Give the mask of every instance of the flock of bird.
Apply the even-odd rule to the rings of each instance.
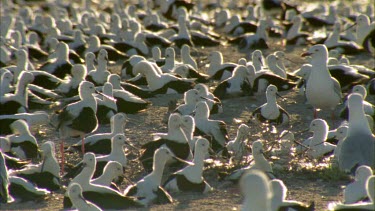
[[[282,108],[277,102],[278,91],[289,92],[298,91],[314,109],[314,118],[310,125],[313,136],[300,142],[294,140],[292,131],[286,132],[277,149],[272,150],[273,155],[290,161],[293,150],[317,161],[329,157],[338,170],[355,176],[355,180],[345,187],[343,202],[329,203],[327,210],[375,210],[375,188],[375,138],[373,134],[375,109],[366,97],[375,93],[375,68],[351,63],[346,55],[374,55],[375,43],[374,5],[336,2],[329,5],[321,3],[313,9],[281,0],[266,0],[243,5],[233,0],[225,6],[223,2],[208,3],[171,0],[142,1],[127,4],[121,0],[111,2],[84,0],[81,4],[58,1],[46,1],[38,2],[22,1],[1,1],[0,44],[0,71],[1,75],[0,106],[0,203],[8,203],[44,199],[50,192],[63,190],[63,181],[68,181],[64,196],[63,209],[94,210],[123,209],[175,202],[172,195],[182,192],[208,193],[214,189],[203,176],[206,158],[219,158],[231,162],[240,162],[249,156],[253,159],[247,166],[224,174],[223,179],[239,183],[244,198],[241,210],[314,210],[314,202],[308,205],[297,201],[286,200],[287,187],[279,180],[264,152],[266,147],[264,139],[253,141],[250,148],[247,141],[250,128],[255,124],[285,125],[293,121],[286,108]],[[183,94],[183,103],[177,106],[170,102],[167,120],[168,132],[152,134],[154,139],[137,148],[127,140],[124,130],[127,113],[136,115],[153,105],[147,98],[156,98],[168,94]],[[225,122],[214,118],[214,114],[225,113],[221,100],[245,96],[254,98],[266,95],[267,102],[252,111],[248,124],[240,124],[235,140],[230,140]],[[299,53],[308,60],[293,73],[283,64],[289,58],[280,50],[263,57],[263,49],[272,49],[271,39],[280,39],[284,46],[306,46],[309,50]],[[123,148],[139,151],[138,159],[147,175],[123,190],[120,186],[128,160]],[[200,47],[208,49],[226,45],[235,46],[239,53],[252,53],[249,60],[242,58],[236,63],[224,62],[223,52],[213,50],[205,57],[199,52]],[[318,110],[330,110],[334,120],[336,107],[343,102],[345,93],[347,93],[345,105],[339,116],[344,120],[340,127],[330,131],[326,120],[318,118]],[[58,129],[60,142],[37,140],[29,128],[45,124]],[[73,150],[82,153],[83,159],[74,166],[66,164],[65,156]],[[67,147],[63,144],[72,137],[80,137],[80,141]],[[98,128],[109,124],[111,129],[109,133],[96,133]],[[60,162],[56,158],[55,145],[59,148]],[[114,66],[121,67],[120,71],[113,71]],[[175,59],[180,55],[181,63]]]

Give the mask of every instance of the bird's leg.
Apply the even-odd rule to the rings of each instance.
[[[62,139],[60,145],[61,162],[61,172],[63,176],[64,173],[64,164],[65,160],[64,149],[64,139]]]
[[[317,117],[318,112],[317,109],[314,108],[314,119],[318,118]]]
[[[335,115],[333,110],[331,113],[331,119],[332,121],[335,120]]]
[[[81,138],[82,142],[81,143],[81,150],[83,156],[85,153],[85,148],[84,143],[85,145],[85,141],[84,134]]]

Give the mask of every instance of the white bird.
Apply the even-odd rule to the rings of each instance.
[[[263,144],[261,140],[258,140],[252,143],[252,155],[254,160],[254,164],[248,166],[237,170],[235,171],[227,177],[228,180],[237,181],[239,180],[242,175],[250,170],[256,169],[261,171],[265,173],[268,177],[273,178],[275,178],[272,168],[270,164],[266,159],[264,156],[263,148]]]
[[[67,191],[70,199],[73,205],[77,210],[82,211],[100,211],[103,209],[101,209],[93,203],[86,200],[84,198],[82,195],[82,190],[81,186],[77,183],[72,183],[74,184],[71,184]]]
[[[10,203],[14,201],[14,200],[9,193],[9,184],[8,172],[3,153],[3,152],[0,148],[0,185],[1,183],[0,190],[0,197],[1,195],[0,202],[3,203]]]
[[[329,204],[328,207],[329,210],[333,210],[337,211],[342,210],[373,210],[373,209],[375,205],[375,188],[374,190],[375,184],[375,175],[371,175],[367,180],[366,184],[366,188],[367,196],[369,197],[370,201],[371,202],[360,202],[352,204],[332,203]]]
[[[190,53],[190,46],[185,44],[184,44],[181,49],[181,59],[183,64],[188,64],[192,66],[193,68],[197,70],[198,68],[197,62],[193,59]]]
[[[194,86],[194,89],[198,90],[199,95],[204,99],[209,107],[210,111],[210,114],[215,114],[224,112],[223,111],[223,109],[222,104],[219,98],[218,98],[210,92],[208,86],[202,83],[199,83]]]
[[[115,115],[118,111],[116,102],[113,97],[113,85],[109,82],[105,82],[102,88],[102,91],[105,96],[96,96],[97,106],[97,116],[99,124],[103,124],[104,125],[110,123],[110,121],[111,117]]]
[[[208,106],[206,102],[205,101],[201,101],[196,104],[196,106],[194,118],[196,126],[195,133],[195,135],[201,135],[210,138],[211,148],[216,152],[224,148],[226,144],[229,140],[228,133],[226,128],[226,124],[224,121],[216,120],[209,119],[209,115],[210,115]]]
[[[310,131],[314,132],[314,134],[312,138],[307,140],[303,143],[309,147],[306,152],[308,157],[315,159],[319,159],[329,153],[331,153],[335,150],[336,146],[332,144],[325,142],[327,138],[328,130],[328,125],[326,121],[322,119],[315,119],[311,122],[310,127]]]
[[[194,111],[197,103],[202,100],[197,90],[195,89],[190,89],[184,93],[184,104],[179,105],[173,112],[176,112],[182,115],[191,115]]]
[[[349,184],[348,184],[344,190],[344,204],[351,204],[359,202],[367,198],[366,187],[366,183],[369,177],[373,175],[373,173],[371,167],[363,165],[358,167],[355,173],[355,178],[353,182]]]
[[[170,47],[168,47],[165,51],[165,63],[164,65],[160,67],[163,73],[170,73],[174,72],[174,71],[178,64],[175,59],[175,52],[174,48]]]
[[[363,103],[364,110],[365,114],[372,116],[372,117],[375,116],[375,106],[369,102],[365,100],[367,96],[367,92],[366,88],[362,85],[357,85],[352,88],[352,93],[357,93],[361,95],[364,100]],[[347,100],[345,103],[345,107],[341,110],[340,115],[340,117],[345,119],[347,120],[349,115],[348,102]]]
[[[267,102],[264,104],[255,109],[252,113],[253,118],[261,122],[266,122],[278,124],[284,124],[288,123],[290,118],[288,112],[278,105],[276,100],[276,96],[280,94],[277,93],[278,90],[277,87],[271,84],[267,87],[266,94]]]
[[[309,77],[307,81],[306,90],[306,96],[308,101],[314,108],[314,118],[317,118],[317,109],[328,109],[332,111],[332,119],[334,116],[333,112],[337,105],[337,104],[341,103],[342,96],[340,83],[334,78],[330,74],[328,70],[327,65],[328,51],[326,46],[322,45],[315,45],[309,49],[306,53],[302,54],[302,56],[311,56],[311,61],[312,69]]]
[[[108,77],[111,73],[109,72],[107,68],[108,58],[108,54],[106,50],[105,49],[101,49],[98,54],[97,59],[98,64],[97,68],[88,72],[86,79],[87,80],[93,83],[94,83],[95,86],[102,86],[106,82]]]
[[[191,192],[206,193],[213,190],[213,189],[205,180],[202,175],[203,174],[204,160],[207,154],[210,147],[210,144],[206,138],[201,138],[196,141],[195,145],[195,149],[193,161],[194,163],[173,174],[167,179],[163,186],[167,190],[173,192]]]
[[[80,83],[85,80],[86,74],[87,76],[87,71],[85,66],[81,64],[74,64],[72,68],[71,73],[71,77],[63,79],[61,82],[55,90],[56,92],[65,96],[66,97],[72,97],[78,95],[78,91]]]
[[[241,160],[242,158],[245,154],[243,154],[247,151],[245,149],[246,143],[248,139],[248,135],[250,131],[250,129],[246,124],[242,124],[238,127],[237,132],[237,134],[234,140],[229,141],[226,145],[226,149],[227,149],[229,154],[237,160]]]
[[[261,171],[257,170],[251,170],[242,176],[240,182],[239,182],[242,194],[244,196],[244,200],[241,206],[241,211],[250,211],[248,210],[257,211],[271,211],[271,192],[268,179],[265,173]]]
[[[343,142],[344,139],[346,138],[348,130],[348,126],[344,125],[339,127],[334,131],[334,133],[333,138],[337,140],[338,140],[336,147],[334,151],[334,158],[335,162],[338,162],[339,158],[339,156]]]
[[[155,202],[159,204],[168,203],[172,203],[173,201],[172,197],[161,187],[162,178],[165,165],[168,160],[174,157],[173,153],[169,149],[164,147],[161,147],[155,151],[154,156],[152,172],[137,182],[136,184],[128,186],[124,192],[124,196],[132,196],[138,198],[140,202],[148,206]]]
[[[340,170],[348,172],[354,172],[356,167],[360,165],[367,165],[371,167],[375,167],[375,138],[369,126],[369,124],[365,116],[363,106],[363,99],[361,95],[355,93],[350,95],[348,99],[349,113],[349,127],[348,131],[347,136],[343,141],[339,155],[339,166]]]
[[[110,187],[119,191],[119,189],[116,185],[116,183],[121,182],[122,182],[124,172],[123,167],[118,161],[109,161],[104,168],[103,171],[102,175],[92,180],[91,181],[92,184],[95,184]]]
[[[312,210],[310,211],[315,210],[314,206],[315,206],[313,201],[309,206],[300,202],[293,200],[286,200],[287,194],[287,188],[283,182],[283,181],[278,179],[274,179],[269,182],[271,194],[271,211],[286,210],[305,210],[307,211]]]
[[[50,60],[43,64],[40,68],[40,70],[42,70],[52,74],[56,76],[61,79],[62,79],[66,76],[70,75],[71,71],[72,65],[69,60],[69,47],[66,43],[62,42],[60,42],[57,46],[57,47],[54,53],[49,56],[57,58],[54,60]]]

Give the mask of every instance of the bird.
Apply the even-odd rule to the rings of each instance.
[[[374,105],[373,105],[367,101],[364,100],[363,102],[364,110],[365,114],[369,115],[373,117],[375,114],[375,109]],[[353,93],[357,93],[362,95],[363,99],[366,99],[367,95],[367,91],[365,87],[362,85],[357,85],[353,87],[352,92]],[[340,117],[346,120],[348,120],[349,112],[347,101],[345,103],[345,107],[341,110],[340,115]]]
[[[187,138],[184,132],[181,127],[181,117],[178,113],[174,113],[169,116],[168,123],[168,134],[156,134],[157,136],[156,140],[152,141],[146,143],[141,146],[141,154],[139,158],[141,162],[144,169],[148,172],[152,171],[153,158],[154,152],[159,148],[163,146],[167,147],[175,156],[181,159],[185,160],[189,159],[192,155],[189,143]],[[169,165],[173,163],[173,160],[169,163],[166,164]],[[178,164],[182,164],[179,161]]]
[[[28,84],[29,84],[34,80],[34,76],[30,73],[26,72],[22,72],[19,77],[14,94],[9,93],[4,95],[5,96],[0,96],[0,115],[7,114],[9,114],[24,113],[28,111]]]
[[[185,21],[185,17],[181,16],[179,16],[178,19],[178,34],[171,37],[169,39],[173,44],[179,48],[180,48],[185,44],[190,46],[194,46],[193,41],[192,43],[190,32],[188,31],[187,24]]]
[[[109,133],[99,133],[95,134],[85,137],[84,143],[85,145],[84,147],[86,152],[92,152],[96,154],[108,154],[110,153],[112,148],[111,145],[111,140],[115,135],[124,133],[124,128],[126,121],[126,114],[120,112],[111,117],[110,122],[111,132]],[[73,149],[80,150],[81,148],[82,142],[80,141],[69,147],[75,148]]]
[[[108,77],[108,82],[112,83],[113,89],[113,95],[116,100],[117,110],[118,112],[122,112],[128,114],[133,114],[141,111],[147,108],[150,104],[150,102],[143,99],[128,91],[121,87],[121,79],[119,75],[115,74],[110,74]]]
[[[10,126],[14,134],[6,136],[5,138],[9,140],[11,149],[12,155],[19,158],[23,160],[35,160],[38,156],[39,158],[39,149],[36,138],[31,133],[29,129],[29,126],[26,121],[25,121],[21,119],[16,121],[12,123],[11,124]]]
[[[13,198],[20,202],[35,201],[37,201],[45,199],[51,192],[45,189],[36,187],[33,183],[21,177],[14,176],[10,176],[9,179],[10,184],[9,189],[9,191]]]
[[[12,131],[10,127],[11,123],[19,119],[22,119],[26,121],[30,126],[43,125],[47,124],[49,118],[48,114],[44,111],[36,111],[32,113],[21,113],[4,115],[0,115],[0,135],[7,135],[12,133]]]
[[[173,112],[176,112],[182,115],[191,115],[194,111],[197,103],[202,100],[197,90],[195,89],[190,89],[184,93],[184,99],[183,97],[184,103],[178,106]]]
[[[199,138],[195,143],[194,153],[193,164],[189,165],[181,170],[176,172],[169,176],[169,177],[165,182],[163,186],[166,190],[173,192],[188,192],[207,193],[213,190],[213,189],[203,177],[202,174],[203,174],[204,160],[207,153],[210,147],[210,144],[208,140],[204,138]]]
[[[311,122],[310,127],[310,131],[314,132],[314,136],[310,138],[303,142],[303,144],[309,147],[306,152],[308,157],[310,157],[316,159],[320,159],[320,158],[329,154],[332,154],[336,147],[335,145],[326,142],[328,131],[328,125],[326,121],[322,119],[315,119]]]
[[[61,110],[57,112],[56,116],[52,119],[53,123],[59,131],[59,135],[61,139],[60,147],[61,157],[61,169],[64,174],[64,164],[65,160],[64,149],[64,142],[67,137],[74,136],[80,136],[84,144],[84,135],[91,132],[95,131],[98,127],[98,121],[96,115],[97,107],[97,103],[93,95],[94,92],[96,91],[93,83],[86,81],[82,81],[79,86],[79,91],[80,101],[70,104],[66,106]],[[82,149],[81,150],[84,154],[84,146],[82,143]]]
[[[68,55],[69,55],[69,47],[66,43],[62,42],[60,42],[57,46],[55,52],[49,57],[53,57],[52,56],[56,58],[55,60],[49,60],[43,64],[41,65],[39,69],[47,72],[54,75],[59,78],[62,79],[66,76],[70,75],[72,67],[72,64],[70,63]]]
[[[293,200],[286,200],[287,192],[287,188],[283,182],[283,181],[278,179],[274,179],[270,181],[269,182],[271,194],[271,210],[284,210],[282,209],[290,210],[288,209],[297,210],[307,210],[305,211],[312,210],[310,211],[315,210],[315,203],[313,202],[309,205],[304,204],[300,202]]]
[[[272,168],[270,164],[266,159],[264,156],[263,148],[263,144],[261,140],[258,140],[252,143],[252,153],[254,161],[254,164],[244,167],[240,169],[236,170],[226,177],[226,180],[234,181],[235,182],[239,180],[244,173],[248,172],[251,170],[255,170],[253,169],[259,170],[266,174],[271,179],[275,178]]]
[[[243,175],[240,180],[239,185],[241,192],[244,197],[241,207],[241,211],[252,210],[271,210],[271,196],[270,191],[269,181],[265,173],[259,170],[251,170]],[[256,190],[258,191],[251,191]]]
[[[207,57],[209,61],[209,66],[207,70],[207,74],[209,75],[211,80],[220,80],[218,81],[224,80],[232,76],[232,73],[237,64],[233,63],[223,63],[223,56],[221,52],[219,51],[211,51]]]
[[[103,209],[101,209],[97,206],[91,202],[84,199],[84,198],[82,195],[82,189],[80,185],[76,183],[73,183],[69,188],[67,191],[70,199],[74,207],[79,210],[101,211]]]
[[[42,162],[36,165],[32,164],[27,165],[25,168],[17,170],[10,172],[10,176],[16,176],[21,177],[36,185],[38,188],[42,188],[46,189],[50,191],[55,191],[60,189],[60,168],[56,158],[54,150],[55,150],[54,143],[49,140],[41,145],[42,157]]]
[[[124,145],[127,143],[125,139],[125,135],[123,134],[117,134],[111,138],[111,151],[109,154],[105,155],[100,155],[96,156],[96,165],[94,173],[92,177],[92,178],[96,178],[100,176],[103,172],[103,170],[107,163],[111,161],[115,161],[119,162],[122,166],[124,168],[126,167],[128,160],[124,152]],[[68,172],[64,176],[64,178],[71,178],[79,174],[79,170],[81,170],[84,164],[85,163],[81,162],[76,165]]]
[[[288,31],[286,35],[286,44],[289,45],[297,45],[306,44],[307,40],[308,37],[310,36],[308,32],[303,32],[301,31],[302,25],[302,17],[300,16],[295,16],[294,18],[293,16],[292,23],[293,25],[291,27]]]
[[[252,95],[252,88],[250,83],[248,80],[249,74],[246,67],[241,65],[238,65],[233,71],[232,76],[220,82],[221,83],[217,86],[213,92],[213,95],[217,96],[219,99],[223,99],[232,97],[241,96]]]
[[[185,79],[179,78],[167,73],[160,74],[160,68],[146,61],[142,61],[134,66],[133,71],[138,74],[139,73],[146,76],[147,84],[148,88],[156,94],[160,94],[183,93],[188,90],[194,88],[194,80],[189,79]]]
[[[286,124],[288,123],[290,118],[289,113],[276,103],[276,96],[278,95],[277,91],[277,87],[271,84],[267,87],[266,94],[267,102],[264,104],[255,109],[252,113],[252,118],[254,118],[258,121],[265,123],[265,122],[279,124]]]
[[[348,129],[348,128],[349,127],[344,125],[339,127],[334,131],[334,136],[330,139],[334,139],[337,140],[336,147],[334,151],[334,160],[337,164],[338,163],[340,151],[341,151],[341,147],[344,139],[346,138]],[[329,138],[328,137],[326,141],[329,142]]]
[[[89,71],[86,77],[86,80],[91,82],[94,83],[95,86],[103,86],[106,81],[108,77],[111,73],[109,72],[107,68],[108,58],[108,54],[106,50],[105,49],[101,49],[98,54],[98,58],[97,59],[98,65],[96,69]]]
[[[105,186],[109,187],[118,191],[120,191],[119,187],[116,185],[121,183],[123,179],[124,169],[120,162],[114,161],[109,161],[104,168],[103,171],[102,175],[96,178],[91,180],[91,183],[94,184]]]
[[[226,144],[226,148],[228,152],[231,156],[237,160],[241,160],[243,156],[244,156],[246,151],[245,146],[246,146],[246,142],[248,139],[247,135],[249,134],[250,129],[246,124],[242,124],[238,127],[237,132],[235,139],[230,141]]]
[[[191,49],[189,45],[184,44],[181,48],[181,59],[183,64],[186,64],[191,65],[196,71],[198,68],[198,66],[196,60],[192,58],[190,51]]]
[[[196,68],[195,70],[191,65],[187,64],[180,64],[174,69],[174,73],[182,77],[183,78],[188,78],[195,79],[196,82],[201,83],[205,83],[209,81],[209,76],[203,73],[198,72]]]
[[[369,177],[373,175],[371,168],[371,167],[363,165],[358,167],[355,173],[355,178],[353,182],[347,185],[345,189],[344,190],[344,204],[351,204],[359,202],[364,200],[367,198],[366,187],[366,183]]]
[[[124,192],[124,196],[132,196],[138,198],[141,203],[148,206],[154,203],[158,204],[171,203],[173,202],[173,198],[170,195],[161,185],[164,167],[168,160],[172,159],[174,155],[169,149],[164,147],[160,147],[155,151],[154,156],[153,163],[152,172],[141,179],[136,183],[127,187]]]
[[[328,210],[332,210],[336,211],[343,210],[372,210],[375,205],[375,192],[373,187],[375,186],[375,175],[371,175],[367,180],[366,184],[366,188],[367,196],[369,197],[370,201],[371,202],[362,202],[350,204],[335,203],[335,202],[328,204]]]
[[[11,153],[11,145],[10,141],[6,138],[4,137],[0,137],[0,148],[3,153],[4,153],[3,155],[5,159],[7,169],[12,170],[10,169],[15,169],[15,170],[24,168],[24,167],[30,163],[30,161],[22,160],[16,157],[14,157],[7,154]]]
[[[85,78],[87,74],[87,70],[85,66],[81,64],[74,64],[71,71],[71,78],[62,80],[60,84],[56,87],[55,91],[60,94],[66,97],[72,97],[78,95],[79,91],[78,91],[80,83],[85,80]]]
[[[375,160],[374,156],[375,146],[375,138],[370,128],[367,120],[365,116],[362,103],[363,101],[362,95],[355,93],[349,95],[348,101],[349,113],[349,126],[346,138],[343,141],[339,155],[339,170],[346,172],[354,172],[358,166],[363,165],[367,165],[371,167],[375,166]]]
[[[334,116],[333,112],[337,104],[341,103],[342,96],[340,83],[336,79],[332,78],[328,70],[327,65],[328,51],[326,46],[318,44],[318,45],[313,46],[306,52],[301,56],[311,56],[312,60],[311,61],[312,69],[306,85],[306,96],[308,101],[314,108],[314,118],[317,118],[317,109],[327,109],[331,110],[332,119]]]
[[[202,83],[199,83],[194,86],[194,89],[198,90],[199,95],[204,99],[209,107],[210,111],[210,114],[214,114],[221,113],[223,112],[223,108],[222,103],[219,98],[212,94],[209,90],[208,86]]]
[[[119,60],[124,60],[129,58],[130,57],[126,54],[109,45],[101,44],[100,39],[95,35],[91,35],[88,40],[88,48],[85,50],[84,55],[87,55],[85,54],[90,52],[95,53],[93,54],[98,55],[101,49],[105,49],[107,51],[108,55],[108,60],[113,62],[117,62]]]
[[[9,184],[10,186],[8,172],[7,167],[5,161],[4,155],[2,151],[2,149],[0,149],[0,186],[1,184],[0,191],[0,197],[1,195],[0,202],[3,203],[10,203],[14,201],[14,199],[9,193]]]
[[[111,117],[115,115],[118,111],[116,101],[113,100],[113,85],[109,82],[105,82],[102,88],[102,91],[105,96],[100,96],[101,95],[96,96],[97,106],[97,113],[98,123],[101,124],[106,125],[104,124],[109,124],[110,122]],[[111,97],[110,98],[106,97],[107,96]]]
[[[85,154],[82,161],[85,165],[80,174],[73,179],[68,186],[68,188],[75,183],[79,184],[82,188],[82,194],[85,199],[95,204],[102,209],[125,209],[131,207],[141,207],[142,205],[132,198],[124,196],[119,192],[105,186],[93,184],[90,181],[93,175],[95,170],[96,162],[95,155],[89,152]],[[71,200],[69,199],[68,192],[65,193],[63,204],[64,208],[71,208],[73,204]]]
[[[246,51],[250,49],[268,49],[268,43],[267,45],[268,35],[266,29],[268,26],[268,24],[266,20],[260,20],[259,22],[259,26],[258,26],[256,31],[255,34],[245,34],[243,38],[241,40],[238,45],[238,49],[242,52]]]
[[[228,132],[226,128],[227,126],[225,122],[224,121],[216,120],[209,119],[209,109],[207,104],[205,101],[201,101],[196,104],[195,114],[194,117],[196,129],[195,127],[195,135],[201,135],[205,137],[209,137],[211,149],[215,152],[217,152],[223,149],[229,140]]]

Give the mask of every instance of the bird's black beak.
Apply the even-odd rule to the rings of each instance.
[[[356,23],[353,24],[342,31],[343,32],[344,32],[352,28],[358,24]]]
[[[313,54],[309,52],[305,52],[301,54],[302,57],[311,56]]]
[[[117,99],[107,95],[103,93],[96,90],[96,93],[103,96],[104,97],[105,97],[115,102],[117,101]]]
[[[178,161],[191,166],[195,164],[189,161],[187,161],[177,157],[178,156],[173,156],[171,157]]]
[[[277,92],[276,91],[276,96],[280,98],[284,101],[287,99],[283,97]]]

